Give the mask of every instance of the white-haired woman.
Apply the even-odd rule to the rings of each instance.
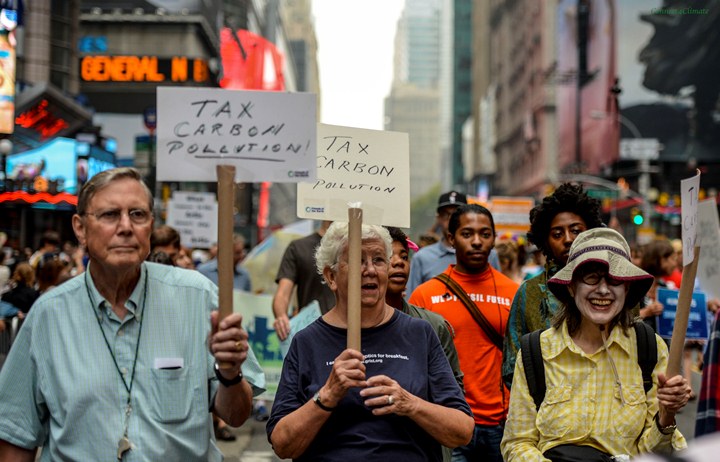
[[[327,313],[295,336],[285,361],[267,430],[269,440],[278,456],[296,460],[441,461],[441,445],[454,447],[466,444],[471,438],[474,425],[470,410],[457,383],[437,337],[429,323],[403,314],[386,304],[385,299],[392,242],[387,230],[379,226],[362,225],[361,334],[362,352],[346,348],[348,305],[348,224],[335,222],[327,230],[316,252],[316,266],[336,297],[336,305]]]
[[[654,278],[631,262],[629,246],[620,234],[610,228],[597,228],[580,233],[571,246],[567,265],[548,281],[548,287],[562,303],[551,327],[540,335],[541,362],[544,368],[546,392],[538,405],[529,391],[527,377],[535,374],[539,369],[525,367],[525,357],[533,356],[523,348],[516,364],[508,418],[501,447],[505,461],[552,460],[610,461],[613,456],[631,456],[650,451],[669,452],[686,446],[684,439],[675,426],[674,415],[688,402],[690,387],[681,374],[668,378],[664,376],[669,353],[664,342],[652,332],[633,329],[632,308],[643,298]],[[648,345],[657,344],[657,357],[646,392],[638,359],[640,347],[635,333],[647,333]],[[530,383],[536,386],[541,378],[536,376]]]

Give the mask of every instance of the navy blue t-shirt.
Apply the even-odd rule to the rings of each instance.
[[[385,375],[395,380],[408,392],[430,402],[461,410],[468,415],[473,415],[456,381],[437,336],[428,322],[396,311],[388,323],[374,328],[361,329],[361,345],[366,367],[366,378],[378,375]],[[374,416],[359,394],[360,388],[352,388],[339,403],[306,451],[297,461],[356,461],[442,461],[440,444],[409,418],[392,414],[385,416]],[[346,347],[347,329],[336,328],[319,319],[296,334],[284,363],[280,381],[267,428],[268,439],[279,420],[308,402],[326,382],[335,359]]]

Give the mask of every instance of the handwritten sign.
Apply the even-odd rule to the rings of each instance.
[[[157,143],[157,181],[217,181],[216,165],[231,165],[236,168],[236,182],[257,182],[264,181],[287,182],[311,181],[315,179],[316,127],[316,98],[315,94],[225,90],[221,89],[180,87],[159,87],[157,92],[158,120]]]
[[[694,259],[694,248],[696,245],[696,240],[698,201],[698,195],[700,183],[700,175],[699,173],[692,177],[687,179],[681,180],[681,233],[683,253],[683,265],[687,267]]]
[[[662,314],[658,316],[657,328],[658,335],[664,338],[672,338],[675,319],[679,296],[679,291],[675,290],[659,288],[657,291],[657,301],[663,305],[663,310]],[[698,292],[694,292],[692,296],[691,307],[688,320],[688,325],[686,339],[707,339],[708,335],[707,311],[706,298],[704,293]]]
[[[317,178],[314,182],[298,184],[297,214],[300,218],[323,220],[348,221],[348,202],[362,202],[363,223],[403,227],[410,227],[409,145],[409,139],[406,133],[389,132],[318,124]]]
[[[717,206],[714,198],[699,202],[698,207],[698,238],[699,244],[702,248],[703,257],[699,260],[697,276],[702,290],[708,294],[710,298],[720,299],[720,225],[718,217]]]
[[[191,248],[209,248],[217,242],[218,234],[217,228],[218,218],[218,207],[213,193],[194,192],[174,192],[172,199],[168,203],[167,224],[179,231],[182,245]]]

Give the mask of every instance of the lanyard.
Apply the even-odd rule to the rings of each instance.
[[[118,364],[107,337],[102,327],[101,317],[95,316],[106,346],[124,386],[128,393],[125,412],[125,422],[123,435],[118,442],[118,450],[117,457],[120,461],[124,453],[132,448],[132,444],[128,438],[128,432],[129,418],[132,410],[131,401],[131,394],[137,362],[143,323],[142,320],[145,315],[145,306],[147,298],[148,286],[148,276],[146,269],[145,274],[145,282],[142,305],[139,318],[139,329],[131,375],[129,385],[126,381]],[[89,288],[89,282],[88,277],[89,267],[85,274],[86,288],[93,312],[96,306]]]

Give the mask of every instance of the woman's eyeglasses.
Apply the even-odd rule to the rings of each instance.
[[[585,284],[593,286],[599,284],[600,280],[605,279],[606,283],[611,286],[618,286],[624,284],[625,281],[611,277],[608,273],[604,272],[588,272],[580,275],[580,280]]]

